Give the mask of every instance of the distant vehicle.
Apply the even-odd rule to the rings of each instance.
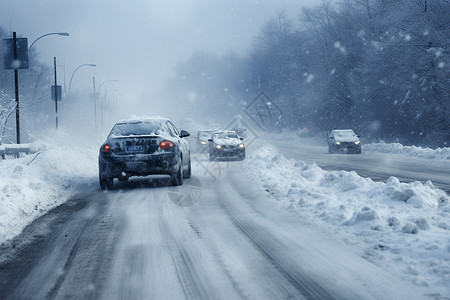
[[[214,132],[219,131],[218,129],[210,129],[206,130],[202,130],[198,131],[196,141],[196,151],[199,152],[207,152],[209,148],[209,141],[207,140],[211,139]]]
[[[361,145],[360,141],[359,136],[355,134],[353,130],[349,129],[341,130],[343,129],[335,129],[337,130],[332,130],[328,137],[328,152],[331,154],[336,152],[345,153],[352,153],[361,154]]]
[[[101,145],[99,153],[99,180],[101,189],[109,189],[113,187],[114,177],[121,181],[126,181],[132,176],[167,175],[171,177],[170,183],[173,185],[183,185],[183,178],[191,178],[191,164],[189,144],[184,138],[190,135],[187,131],[183,130],[179,131],[170,120],[158,117],[145,117],[147,118],[132,119],[121,121],[115,124],[112,129],[105,142]]]
[[[209,139],[209,160],[226,159],[232,159],[245,160],[245,146],[243,142],[244,138],[238,136],[235,131],[218,131],[213,134],[212,139]]]
[[[314,137],[317,132],[313,128],[304,126],[306,127],[297,129],[297,131],[295,132],[298,137],[303,138],[307,138]]]
[[[247,132],[246,128],[238,127],[234,127],[230,130],[233,131],[235,131],[238,135],[240,137],[246,138],[247,136]]]
[[[0,136],[0,157],[3,159],[7,158],[5,156],[5,148],[3,144],[2,138]]]

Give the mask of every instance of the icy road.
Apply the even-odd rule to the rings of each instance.
[[[78,298],[163,299],[235,299],[239,298],[268,299],[347,299],[414,298],[415,294],[408,288],[401,288],[402,283],[355,255],[338,241],[326,241],[299,220],[279,213],[262,201],[267,195],[250,189],[240,177],[238,167],[230,170],[228,176],[214,182],[206,176],[201,178],[202,188],[201,201],[190,207],[181,207],[170,201],[168,192],[177,192],[175,188],[144,186],[131,189],[124,188],[108,192],[91,191],[71,200],[34,224],[16,241],[20,250],[10,262],[0,267],[1,280],[0,287],[2,298],[11,299]],[[33,241],[21,249],[20,240]]]
[[[316,139],[312,144],[303,143],[295,139],[286,139],[286,136],[281,135],[271,135],[263,139],[255,140],[255,144],[261,146],[268,138],[272,144],[279,145],[283,145],[277,147],[280,152],[288,158],[292,158],[311,163],[315,162],[322,168],[328,170],[337,170],[356,171],[360,176],[370,178],[374,180],[386,181],[391,176],[397,177],[400,181],[407,182],[419,181],[423,182],[430,180],[437,187],[445,191],[450,194],[450,159],[432,159],[396,154],[386,153],[371,151],[365,151],[364,143],[362,153],[358,155],[350,154],[327,154],[328,150],[325,139],[322,146]]]
[[[90,299],[422,299],[434,297],[421,288],[361,257],[359,250],[344,241],[330,229],[323,228],[319,230],[293,212],[282,210],[271,201],[274,196],[255,182],[243,170],[246,162],[221,162],[213,165],[197,154],[193,163],[193,177],[181,187],[167,187],[163,179],[152,180],[136,178],[127,183],[118,183],[114,190],[102,192],[95,181],[68,201],[34,222],[20,235],[4,244],[0,252],[0,299],[61,299],[65,298]],[[350,169],[381,180],[391,175],[395,175],[406,180],[432,180],[449,190],[448,168],[443,172],[442,165],[449,162],[428,163],[424,160],[412,159],[407,163],[387,155],[327,155],[325,147],[292,145],[278,148],[286,156],[317,163],[331,169]],[[261,139],[253,144],[253,149],[262,143]]]

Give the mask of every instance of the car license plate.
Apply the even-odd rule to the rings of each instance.
[[[130,146],[127,146],[127,152],[143,152],[144,148],[142,145],[134,145]]]

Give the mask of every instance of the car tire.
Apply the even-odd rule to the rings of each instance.
[[[238,159],[242,161],[243,160],[245,159],[245,153],[244,153],[240,155],[239,154]]]
[[[185,178],[191,178],[192,174],[191,165],[191,159],[189,159],[188,168],[188,169],[185,175]]]
[[[212,161],[216,160],[216,156],[211,152],[209,154],[209,160]]]
[[[183,171],[182,162],[179,167],[177,172],[171,175],[171,182],[170,180],[171,185],[176,186],[181,186],[183,183]]]
[[[125,182],[129,180],[129,177],[118,177],[118,180],[121,182]]]
[[[99,178],[100,188],[103,190],[108,190],[112,188],[113,187],[114,179],[115,178],[109,177],[105,177],[100,174],[99,173]]]

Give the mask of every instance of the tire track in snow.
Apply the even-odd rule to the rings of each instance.
[[[162,211],[159,215],[159,224],[161,235],[166,237],[168,243],[171,256],[176,269],[178,278],[186,298],[189,299],[210,299],[209,293],[201,283],[200,277],[196,270],[195,266],[186,250],[174,236],[167,222],[163,216]]]
[[[333,295],[312,279],[305,276],[292,268],[288,261],[284,261],[270,250],[264,245],[271,245],[278,244],[276,238],[262,228],[254,224],[250,224],[238,219],[220,197],[216,197],[217,204],[222,208],[232,221],[235,226],[259,251],[280,273],[297,291],[307,299],[342,299],[334,295]]]

